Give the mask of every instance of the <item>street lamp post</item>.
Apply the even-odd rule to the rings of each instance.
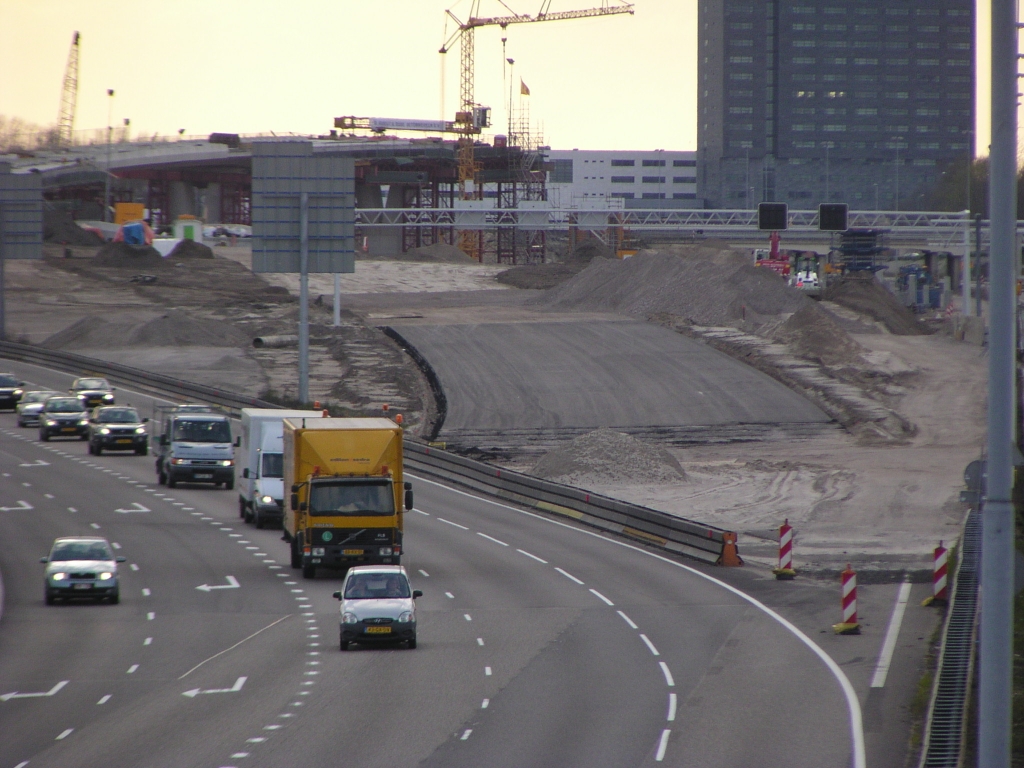
[[[103,222],[109,221],[110,210],[110,176],[111,154],[112,132],[112,112],[113,98],[115,94],[114,89],[107,89],[108,101],[107,149],[105,181],[104,197]]]
[[[903,139],[902,135],[895,138],[895,211],[900,211],[900,167],[899,152],[901,143]]]
[[[750,182],[750,146],[745,147],[746,174],[745,183],[745,208],[749,210],[752,206],[752,198]]]
[[[874,189],[875,201],[874,210],[877,211],[879,210],[879,186],[877,182],[873,184]]]
[[[825,149],[825,202],[829,202],[830,198],[830,177],[829,154],[832,142],[823,142]]]

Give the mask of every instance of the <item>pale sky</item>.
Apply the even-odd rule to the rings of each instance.
[[[149,0],[0,0],[0,114],[50,126],[56,122],[68,49],[75,30],[82,34],[76,130],[107,126],[108,88],[114,88],[113,124],[130,117],[132,135],[226,132],[327,133],[337,115],[439,119],[444,58],[445,119],[453,120],[458,94],[458,45],[443,58],[438,52],[444,37],[446,7],[465,19],[471,0]],[[521,76],[532,93],[524,100],[546,143],[556,149],[696,149],[697,0],[635,0],[635,15],[509,26],[505,55],[514,59],[515,103]],[[493,107],[494,133],[505,133],[508,80],[503,87],[502,30],[495,26],[476,31],[476,101]],[[987,54],[987,2],[979,7],[979,97],[977,145],[984,150],[988,143]],[[601,5],[600,0],[553,0],[551,12]],[[516,12],[536,14],[542,0],[505,0]],[[497,0],[482,0],[480,16],[508,15]]]

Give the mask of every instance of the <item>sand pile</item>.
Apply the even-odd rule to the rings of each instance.
[[[815,302],[809,301],[805,306],[793,314],[789,318],[770,333],[771,339],[788,344],[792,352],[799,356],[814,360],[828,366],[856,365],[863,362],[863,354],[866,350],[849,336],[847,332],[841,327],[834,316]]]
[[[192,240],[185,239],[178,243],[170,253],[167,258],[171,260],[176,259],[185,259],[189,258],[198,259],[214,259],[215,255],[210,247]]]
[[[150,246],[132,245],[122,242],[110,242],[102,246],[97,252],[93,259],[93,265],[101,267],[124,268],[143,268],[147,269],[158,268],[165,264],[165,260],[156,249]]]
[[[856,273],[845,277],[837,283],[829,286],[823,298],[868,316],[880,322],[894,335],[928,335],[932,331],[925,325],[907,308],[900,304],[896,298],[870,274],[861,275]]]
[[[99,246],[103,244],[104,240],[94,232],[86,231],[77,225],[69,213],[45,203],[43,210],[43,237],[46,242],[80,246]]]
[[[442,243],[436,243],[432,245],[410,249],[406,252],[390,256],[380,255],[365,257],[357,254],[357,258],[368,258],[374,260],[422,262],[433,263],[451,263],[455,264],[476,263],[472,258],[454,246]]]
[[[678,482],[686,479],[685,472],[674,457],[665,449],[651,445],[625,434],[609,429],[599,429],[580,436],[568,443],[545,454],[533,468],[532,475],[567,484],[604,483],[618,483],[641,484]]]
[[[156,316],[151,313],[127,313],[111,319],[89,315],[43,341],[41,347],[73,351],[77,349],[116,349],[130,347],[179,347],[184,346],[237,347],[246,346],[251,340],[237,328],[228,324],[195,317],[185,312],[173,310]]]

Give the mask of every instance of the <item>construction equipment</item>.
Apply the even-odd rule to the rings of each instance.
[[[58,120],[58,131],[57,140],[58,148],[69,148],[73,142],[73,127],[76,109],[78,84],[80,34],[76,31],[73,35],[65,71]]]
[[[458,175],[461,199],[466,200],[482,199],[482,188],[476,183],[477,167],[474,155],[474,135],[490,125],[490,108],[476,104],[474,91],[475,29],[486,26],[499,26],[504,30],[511,24],[578,19],[635,12],[632,3],[602,0],[602,7],[562,12],[549,12],[551,0],[542,0],[540,11],[534,16],[512,12],[512,16],[478,17],[480,0],[472,0],[469,17],[464,23],[449,10],[445,12],[458,26],[441,47],[440,54],[446,54],[457,38],[461,42],[460,66],[460,100],[455,122],[458,135]],[[478,233],[470,230],[461,230],[459,248],[473,258],[480,260],[480,247]],[[502,0],[504,8],[510,7]]]

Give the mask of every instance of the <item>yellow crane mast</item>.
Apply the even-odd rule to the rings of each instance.
[[[460,194],[462,199],[482,199],[482,188],[476,182],[477,167],[474,156],[474,135],[489,124],[488,110],[476,103],[474,89],[475,57],[475,29],[486,26],[500,26],[503,30],[512,24],[578,19],[620,14],[634,14],[633,3],[603,0],[601,7],[569,11],[553,12],[549,10],[552,0],[542,0],[540,11],[534,16],[513,12],[503,0],[498,1],[512,12],[510,16],[478,17],[480,0],[473,0],[468,19],[464,23],[449,10],[445,11],[458,27],[441,47],[440,54],[446,54],[456,39],[460,39],[460,107],[455,120],[456,131],[459,135],[457,153]],[[462,230],[460,234],[459,248],[475,259],[481,258],[475,231]]]
[[[61,100],[58,118],[58,128],[57,143],[59,148],[66,148],[71,146],[73,142],[73,127],[76,109],[78,82],[80,33],[74,32],[64,75]]]

